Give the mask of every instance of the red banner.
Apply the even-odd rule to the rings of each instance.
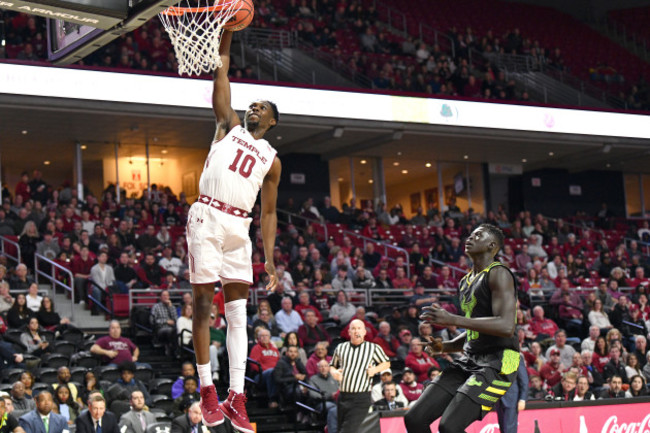
[[[540,433],[650,433],[650,403],[628,404],[572,407],[568,408],[530,409],[519,413],[519,432],[530,433],[534,431],[536,420],[539,427]],[[478,421],[469,426],[466,432],[471,433],[500,433],[496,413],[490,413],[482,421]],[[381,433],[406,433],[403,417],[393,417],[380,419]],[[438,433],[438,420],[431,425],[431,432]]]

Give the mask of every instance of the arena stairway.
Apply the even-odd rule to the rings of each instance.
[[[84,305],[74,304],[74,316],[73,324],[87,333],[107,333],[109,322],[104,315],[91,315],[91,311],[86,309]],[[68,292],[63,292],[61,288],[57,288],[56,292],[53,297],[55,308],[61,317],[72,318],[72,305],[68,296]],[[47,293],[52,296],[52,286],[48,284],[39,284],[39,293]]]

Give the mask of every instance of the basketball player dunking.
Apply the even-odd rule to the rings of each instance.
[[[225,415],[237,430],[246,433],[254,433],[245,408],[244,379],[247,355],[246,306],[249,288],[253,281],[251,255],[252,247],[249,237],[250,213],[261,188],[261,227],[266,260],[265,268],[270,277],[267,289],[273,291],[277,283],[277,277],[272,258],[277,226],[276,201],[281,172],[281,164],[275,151],[263,137],[265,133],[277,124],[279,116],[276,105],[268,101],[253,101],[245,113],[244,126],[231,106],[230,83],[228,77],[232,32],[224,30],[219,51],[223,65],[215,73],[213,96],[213,108],[216,115],[216,135],[206,160],[199,187],[200,196],[190,209],[187,226],[190,274],[194,297],[192,330],[198,370],[201,383],[201,408],[204,424],[209,427],[223,423]],[[210,337],[208,324],[215,282],[221,280],[225,294],[225,314],[228,325],[226,345],[229,358],[230,388],[228,398],[220,405],[212,378],[209,356]]]
[[[520,360],[518,339],[514,333],[516,313],[516,293],[514,276],[507,267],[494,259],[503,245],[504,235],[498,227],[488,224],[482,224],[471,233],[466,242],[465,251],[472,259],[473,269],[461,280],[459,290],[460,303],[464,316],[453,315],[433,304],[425,308],[421,318],[432,323],[444,326],[454,325],[467,331],[453,340],[442,343],[433,339],[426,350],[431,354],[464,351],[463,355],[444,370],[424,392],[406,414],[405,421],[408,433],[430,433],[430,423],[442,416],[439,427],[440,433],[461,433],[473,422],[484,417],[506,393],[516,376]]]

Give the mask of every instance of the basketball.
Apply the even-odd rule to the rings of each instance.
[[[239,31],[244,29],[251,23],[254,16],[254,6],[252,0],[232,0],[239,3],[234,7],[239,9],[235,14],[229,21],[224,24],[224,29],[232,31]]]

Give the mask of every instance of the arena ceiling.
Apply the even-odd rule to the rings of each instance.
[[[427,172],[426,162],[484,162],[504,164],[522,164],[525,170],[544,168],[560,168],[576,171],[595,169],[650,173],[650,141],[561,134],[523,132],[429,125],[406,125],[383,122],[351,121],[303,116],[282,116],[280,125],[270,132],[269,140],[281,154],[296,153],[315,153],[328,160],[344,157],[383,157],[387,184],[403,179],[401,171],[406,168],[413,177]],[[118,143],[121,156],[144,156],[146,141],[150,146],[150,156],[172,158],[192,152],[206,152],[214,133],[214,120],[211,110],[153,106],[4,95],[0,101],[0,146],[3,167],[19,167],[23,169],[43,167],[43,172],[72,170],[76,141],[88,147],[83,152],[84,163],[100,161],[114,156],[114,144]],[[339,164],[340,177],[345,177],[349,170],[349,164]],[[47,167],[41,166],[46,160],[51,162]]]

